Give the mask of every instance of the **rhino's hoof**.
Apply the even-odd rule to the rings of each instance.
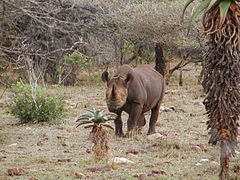
[[[147,135],[151,135],[156,133],[156,131],[148,131]]]
[[[135,130],[130,130],[132,131],[128,131],[126,134],[127,139],[128,138],[131,138],[135,135],[137,135],[137,131]]]
[[[115,134],[117,138],[118,137],[125,137],[123,133],[119,133],[121,134]]]

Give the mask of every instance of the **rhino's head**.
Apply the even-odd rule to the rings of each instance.
[[[102,73],[102,80],[107,83],[106,96],[106,100],[109,111],[114,112],[116,112],[124,106],[127,100],[128,94],[128,87],[132,79],[132,75],[131,74],[127,74],[121,73],[116,75],[111,79],[109,79],[107,70]]]

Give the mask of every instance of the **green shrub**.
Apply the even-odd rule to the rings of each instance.
[[[22,84],[19,82],[11,86],[14,93],[12,101],[8,104],[9,109],[11,114],[20,119],[20,122],[25,123],[30,122],[34,123],[50,121],[58,119],[62,119],[66,114],[66,110],[64,101],[64,97],[60,90],[60,88],[55,87],[57,91],[57,95],[51,95],[47,94],[46,88],[42,88],[41,86],[36,86],[38,87],[34,88],[28,84]]]
[[[75,67],[81,68],[83,67],[87,67],[92,65],[92,61],[88,59],[81,53],[77,51],[74,51],[74,52],[65,56],[64,57],[64,58],[66,62],[66,64],[69,64]]]

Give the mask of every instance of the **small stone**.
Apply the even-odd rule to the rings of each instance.
[[[68,145],[66,143],[62,143],[62,147],[63,145],[64,147]]]
[[[115,157],[113,162],[119,164],[123,163],[124,164],[134,164],[134,162],[129,160],[125,158],[123,158]]]
[[[16,144],[18,143],[15,143],[8,145],[10,147],[18,145]]]
[[[126,154],[133,154],[135,155],[139,154],[139,150],[135,149],[131,149],[127,150]]]
[[[8,175],[10,176],[14,176],[14,175],[18,176],[23,174],[24,173],[24,169],[20,167],[15,167],[17,168],[8,169]]]
[[[91,168],[87,168],[88,171],[95,172],[100,172],[111,171],[111,168],[109,167],[95,167]]]
[[[174,110],[167,107],[161,106],[160,109],[160,111],[169,112],[169,111],[173,111]]]
[[[160,170],[152,170],[152,174],[157,174],[161,175],[159,174],[163,175],[167,175],[168,174],[164,171]]]
[[[147,180],[147,174],[143,173],[144,174],[140,174],[138,177],[138,180]]]
[[[4,107],[4,103],[1,102],[0,105],[1,108]]]
[[[37,141],[37,146],[42,146],[43,144],[40,140],[38,143]]]
[[[192,146],[191,149],[197,151],[202,151],[202,149],[198,146]]]
[[[175,106],[171,106],[168,108],[174,111],[176,109]]]
[[[164,136],[159,133],[153,133],[155,134],[148,135],[147,138],[148,140],[152,141],[160,138]]]
[[[211,161],[210,163],[216,165],[220,166],[219,165],[219,163],[215,161]]]
[[[76,178],[85,178],[86,176],[84,174],[76,172],[75,175]]]
[[[194,164],[197,166],[201,166],[203,164],[199,163]]]
[[[210,160],[206,159],[201,159],[200,162],[208,162]]]
[[[178,117],[179,120],[184,120],[184,117],[180,115]]]
[[[60,157],[58,160],[58,162],[70,162],[72,160],[70,158],[66,157]]]

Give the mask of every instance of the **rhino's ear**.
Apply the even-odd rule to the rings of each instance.
[[[126,78],[125,81],[126,85],[129,85],[133,78],[132,74],[128,73]]]
[[[108,82],[109,81],[108,72],[106,71],[105,70],[102,74],[101,78],[103,82]]]

